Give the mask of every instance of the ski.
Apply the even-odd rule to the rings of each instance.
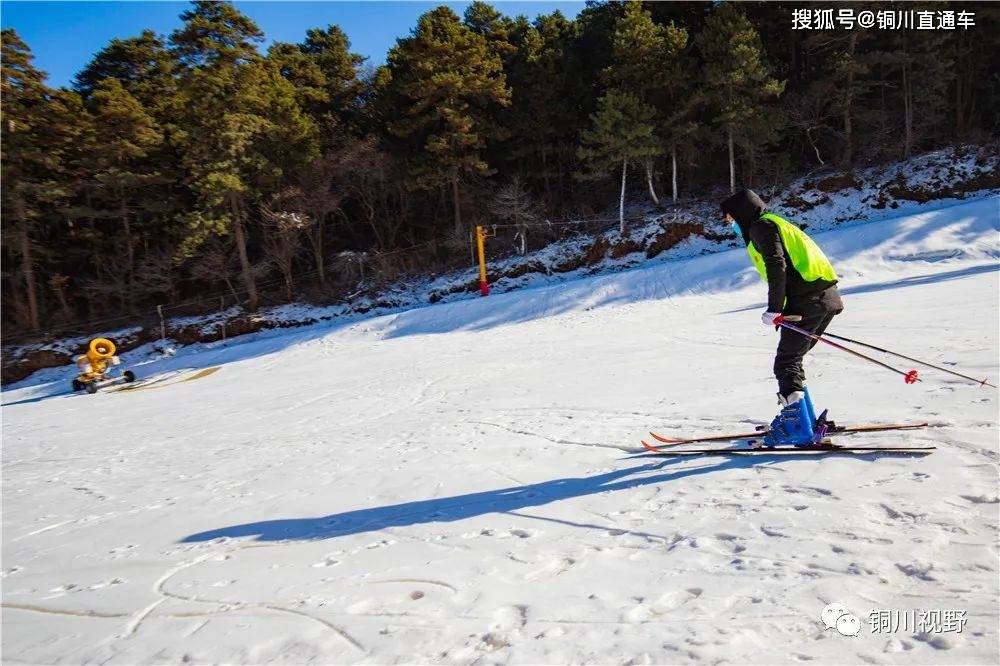
[[[715,435],[690,438],[669,438],[654,432],[649,433],[656,440],[670,446],[709,442],[720,442],[747,439],[757,439],[762,437],[766,434],[766,430],[759,431],[720,435]],[[866,424],[855,426],[833,426],[827,429],[826,434],[830,435],[837,434],[853,434],[857,433],[920,429],[930,426],[928,422],[907,424],[903,423],[873,424]],[[651,445],[643,441],[644,448],[651,451],[660,451],[667,447]]]
[[[937,448],[933,446],[925,447],[850,447],[834,445],[815,445],[803,447],[793,447],[789,446],[777,447],[743,448],[717,448],[657,450],[640,454],[635,457],[659,457],[697,455],[740,455],[783,454],[842,455],[882,454],[891,455],[914,455],[919,456],[928,455]]]

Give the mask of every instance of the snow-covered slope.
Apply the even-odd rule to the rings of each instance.
[[[413,276],[379,288],[359,289],[354,299],[330,305],[286,304],[248,313],[237,307],[206,315],[168,318],[165,324],[168,339],[160,341],[161,327],[144,328],[134,325],[111,330],[91,330],[86,337],[65,337],[3,346],[2,376],[8,390],[43,383],[65,375],[74,355],[82,353],[90,339],[99,335],[112,338],[126,351],[127,362],[138,363],[160,357],[167,350],[193,345],[186,353],[199,353],[205,349],[203,343],[235,336],[254,339],[274,336],[270,329],[309,326],[334,321],[342,325],[378,314],[390,314],[434,303],[474,299],[478,296],[478,268],[472,267],[433,276]],[[770,205],[812,233],[920,213],[1000,193],[1000,153],[996,144],[948,147],[895,163],[848,172],[829,170],[795,180],[783,189],[764,191]],[[551,243],[524,256],[512,254],[512,238],[491,237],[487,245],[491,290],[494,294],[567,282],[594,275],[618,272],[723,251],[740,245],[729,226],[718,215],[718,202],[725,194],[718,191],[714,197],[684,201],[664,209],[637,202],[629,210],[630,225],[624,237],[616,229],[599,233],[584,233],[585,227],[577,227],[569,238]]]
[[[918,385],[831,349],[815,349],[806,364],[814,397],[838,422],[931,421],[927,431],[855,437],[857,444],[937,445],[929,458],[777,456],[652,459],[631,456],[648,428],[684,435],[740,429],[769,420],[775,409],[770,367],[775,334],[758,323],[764,290],[740,249],[621,272],[376,317],[185,349],[172,358],[138,366],[140,376],[164,376],[142,390],[60,396],[67,379],[3,392],[3,655],[12,663],[390,663],[695,663],[995,663],[998,656],[998,392],[927,371]],[[1000,200],[996,196],[816,235],[841,272],[847,308],[830,329],[979,376],[997,379]],[[898,627],[896,633],[872,633],[868,613],[881,610],[919,619],[922,611],[966,611],[962,633]],[[824,628],[819,613],[835,601],[863,620],[859,637]]]

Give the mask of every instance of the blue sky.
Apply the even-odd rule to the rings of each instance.
[[[70,85],[75,74],[113,38],[135,36],[147,27],[161,34],[168,34],[180,25],[179,14],[190,5],[186,2],[86,2],[28,2],[5,0],[0,5],[0,22],[3,28],[14,28],[27,43],[35,55],[35,66],[49,74],[48,84],[55,87]],[[253,19],[264,32],[267,39],[263,48],[273,41],[300,42],[308,28],[337,24],[346,32],[352,44],[352,50],[368,57],[372,64],[383,64],[387,52],[399,37],[408,35],[421,14],[443,3],[461,14],[470,2],[338,1],[311,2],[270,0],[258,2],[235,2],[239,9]],[[549,1],[491,2],[499,11],[512,16],[522,14],[530,18],[558,9],[571,18],[584,8],[584,2]]]

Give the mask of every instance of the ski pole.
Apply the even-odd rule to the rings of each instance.
[[[829,332],[824,332],[823,336],[854,344],[888,354],[916,363],[956,376],[972,381],[983,386],[997,387],[984,379],[980,380],[957,372],[949,369],[945,368],[889,350],[867,343],[836,335]]]
[[[912,384],[921,381],[916,370],[904,371],[882,362],[871,357],[815,334],[782,320],[779,325],[793,331],[810,338],[816,341],[823,342],[834,347],[892,371],[903,376],[905,384]]]

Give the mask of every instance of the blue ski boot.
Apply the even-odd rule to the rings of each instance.
[[[788,397],[778,395],[782,409],[772,422],[764,438],[764,445],[769,446],[790,445],[798,447],[810,446],[816,443],[817,437],[814,427],[816,423],[816,418],[809,394],[808,389],[791,393]]]

